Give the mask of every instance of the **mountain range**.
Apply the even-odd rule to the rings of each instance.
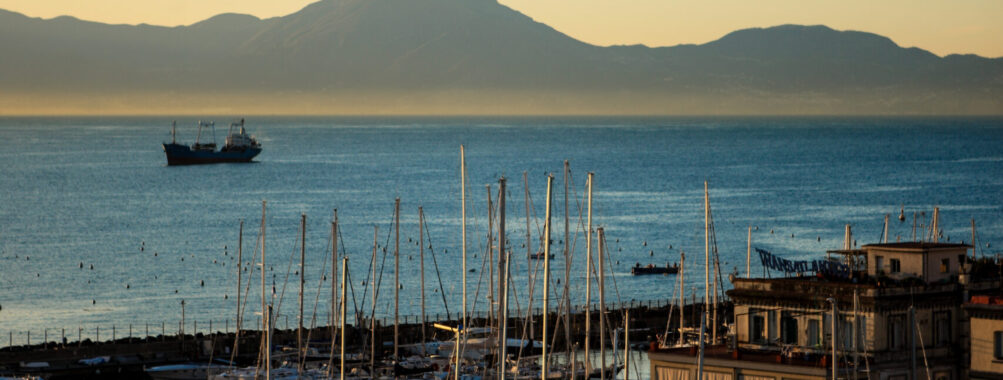
[[[290,15],[266,19],[227,13],[187,26],[111,25],[69,18],[37,19],[0,9],[0,114],[173,114],[229,113],[250,114],[872,114],[1003,114],[1003,59],[964,55],[938,56],[922,49],[901,47],[886,37],[859,31],[839,31],[823,26],[788,25],[738,30],[706,44],[664,47],[630,46],[596,46],[581,42],[492,0],[322,0]]]

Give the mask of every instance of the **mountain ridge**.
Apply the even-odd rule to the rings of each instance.
[[[442,0],[322,0],[286,16],[264,19],[236,13],[221,14],[186,26],[112,25],[61,17],[44,20],[0,9],[0,48],[8,58],[0,61],[0,113],[30,113],[107,105],[106,110],[139,109],[142,113],[208,109],[256,110],[275,113],[446,113],[781,114],[1003,114],[1003,59],[954,54],[941,57],[920,48],[899,46],[892,39],[868,32],[835,30],[823,25],[784,25],[736,30],[708,43],[655,47],[640,45],[598,46],[579,41],[496,1]],[[86,107],[75,97],[87,96]]]

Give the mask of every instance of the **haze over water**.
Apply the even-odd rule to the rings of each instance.
[[[745,271],[746,226],[755,226],[753,245],[792,259],[818,258],[842,245],[843,224],[851,223],[858,245],[879,242],[884,214],[891,214],[890,240],[911,238],[913,212],[925,212],[918,223],[928,224],[934,205],[940,207],[944,239],[970,242],[970,219],[976,219],[981,254],[996,254],[1003,243],[1003,118],[773,118],[248,118],[247,129],[262,141],[264,152],[251,164],[168,167],[159,143],[170,140],[170,118],[3,118],[0,127],[0,337],[14,330],[15,344],[23,344],[26,330],[37,343],[47,328],[51,339],[62,328],[92,338],[95,325],[107,332],[114,323],[121,338],[130,322],[138,335],[149,322],[152,334],[165,321],[168,333],[176,330],[184,298],[188,321],[196,320],[204,332],[211,318],[218,331],[228,318],[233,329],[239,220],[244,220],[244,262],[249,262],[257,242],[262,200],[267,200],[267,261],[278,294],[282,292],[291,258],[298,262],[299,214],[307,213],[307,313],[319,297],[317,324],[326,325],[330,283],[320,284],[324,265],[330,281],[329,235],[332,210],[338,208],[341,245],[350,258],[351,278],[359,308],[371,309],[362,285],[369,273],[374,224],[379,225],[380,253],[389,243],[377,313],[389,318],[393,311],[392,217],[394,198],[401,197],[401,311],[412,316],[420,311],[417,208],[423,205],[433,248],[426,251],[427,306],[430,313],[445,313],[431,254],[433,249],[451,314],[460,311],[460,224],[459,145],[466,145],[468,172],[468,255],[470,304],[485,310],[486,278],[476,291],[485,253],[487,183],[496,195],[498,176],[509,178],[506,217],[514,286],[513,310],[526,307],[525,212],[522,173],[528,170],[534,217],[531,222],[534,252],[543,226],[546,173],[554,173],[554,276],[564,278],[562,160],[570,160],[572,173],[573,304],[583,303],[584,237],[579,224],[587,171],[595,172],[594,225],[604,227],[611,252],[607,298],[610,302],[672,298],[676,292],[675,276],[629,276],[631,264],[678,262],[680,249],[687,253],[687,298],[703,281],[703,181],[708,180],[722,272]],[[260,273],[248,271],[243,278],[251,280],[246,322],[254,324],[259,303]],[[295,322],[298,279],[290,273],[280,313]],[[178,141],[194,141],[196,118],[178,119]],[[216,118],[216,141],[222,143],[228,118]],[[903,203],[907,221],[896,220]],[[753,274],[761,274],[761,265],[753,260]]]

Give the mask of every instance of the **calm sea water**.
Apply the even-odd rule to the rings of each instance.
[[[554,276],[563,278],[565,266],[563,160],[571,161],[572,299],[582,304],[585,238],[580,228],[586,173],[595,172],[594,224],[605,228],[610,249],[608,301],[667,299],[676,295],[675,276],[628,276],[631,264],[678,262],[681,250],[687,253],[687,287],[702,287],[704,239],[703,182],[707,180],[723,272],[745,271],[746,227],[754,225],[753,245],[792,259],[819,257],[842,246],[843,226],[851,223],[858,244],[879,242],[884,214],[891,214],[890,238],[911,239],[913,213],[923,213],[918,223],[927,226],[934,206],[940,206],[942,232],[951,242],[971,240],[970,219],[976,219],[981,254],[993,255],[1003,246],[1003,119],[927,118],[741,118],[251,118],[247,128],[263,142],[264,151],[253,164],[168,167],[159,144],[170,139],[170,118],[0,118],[0,347],[12,331],[16,345],[25,342],[28,330],[36,343],[45,334],[93,337],[97,326],[108,339],[113,324],[122,337],[130,323],[138,336],[148,323],[152,333],[176,330],[184,299],[187,321],[206,331],[211,319],[215,330],[234,318],[239,221],[244,220],[244,262],[250,262],[259,233],[262,200],[267,200],[268,289],[284,295],[279,323],[295,323],[300,215],[307,214],[307,312],[326,324],[329,298],[330,222],[337,208],[343,251],[348,253],[356,308],[372,308],[362,286],[369,274],[375,225],[380,247],[377,265],[384,265],[378,315],[393,315],[393,257],[392,222],[394,198],[401,198],[401,314],[419,314],[418,207],[424,208],[432,250],[426,250],[427,307],[430,313],[444,313],[443,290],[451,313],[461,310],[459,145],[467,146],[469,235],[469,303],[483,312],[487,293],[485,257],[488,190],[495,196],[499,176],[508,178],[506,219],[513,260],[513,309],[527,307],[526,213],[522,175],[527,171],[532,201],[530,228],[535,242],[542,229],[547,173],[554,173]],[[259,273],[245,272],[252,280],[247,321],[254,324],[259,302]],[[178,140],[193,141],[195,118],[179,120]],[[903,204],[908,221],[896,220]],[[215,138],[221,143],[226,131],[220,127]]]

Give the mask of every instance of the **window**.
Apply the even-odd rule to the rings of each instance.
[[[750,319],[750,341],[754,343],[765,343],[765,320],[764,316],[760,315],[753,315]]]
[[[656,369],[656,373],[655,380],[688,380],[690,376],[690,371],[686,369],[673,368],[658,366]]]
[[[857,319],[858,323],[857,330],[858,334],[857,341],[858,347],[861,352],[868,348],[867,343],[867,320],[866,316],[858,316]]]
[[[898,315],[893,315],[888,317],[887,340],[888,349],[895,350],[905,349],[906,345],[906,319],[905,315],[900,314]]]
[[[880,274],[878,275],[883,274],[884,270],[883,265],[883,256],[875,256],[875,273]]]
[[[784,344],[798,344],[798,330],[797,321],[790,312],[783,312],[781,318],[781,339]]]
[[[945,273],[949,272],[950,266],[950,261],[947,257],[941,260],[940,271],[940,273]]]
[[[779,335],[777,327],[777,323],[776,310],[769,310],[767,313],[767,340],[770,342],[774,342],[779,339]]]
[[[939,347],[949,345],[951,342],[951,315],[949,310],[947,311],[934,312],[934,328],[935,346]]]
[[[998,360],[1003,359],[1003,331],[994,331],[994,358]]]
[[[821,347],[820,338],[819,320],[815,319],[809,319],[808,322],[808,347]]]
[[[730,373],[715,372],[707,371],[703,371],[703,380],[732,380],[732,374]]]
[[[891,265],[890,272],[893,273],[897,273],[901,271],[900,260],[898,259],[890,259],[890,267]]]

